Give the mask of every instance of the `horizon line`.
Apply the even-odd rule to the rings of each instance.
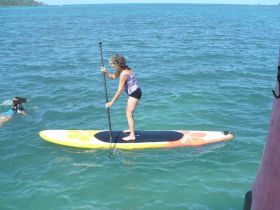
[[[276,4],[268,4],[254,3],[256,4],[250,3],[252,4],[248,3],[244,4],[238,3],[188,3],[176,2],[172,3],[160,2],[154,3],[144,2],[146,3],[140,2],[120,2],[118,3],[77,3],[57,4],[46,4],[46,6],[65,6],[82,5],[107,5],[112,4],[110,5],[121,4],[178,4],[195,5],[242,5],[247,6],[245,5],[252,6],[280,6],[280,3]]]

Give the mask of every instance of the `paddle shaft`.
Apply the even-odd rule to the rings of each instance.
[[[111,146],[112,136],[112,131],[111,120],[109,107],[105,110],[107,110],[107,115],[109,127],[110,135],[110,144]],[[103,72],[104,89],[105,93],[105,98],[107,104],[108,100],[107,86],[105,73]],[[99,46],[101,59],[101,67],[104,67],[104,62],[102,48],[102,44],[103,43],[99,42]]]

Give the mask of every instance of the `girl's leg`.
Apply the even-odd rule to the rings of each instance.
[[[138,102],[139,100],[135,98],[129,96],[127,104],[126,113],[127,118],[128,122],[129,129],[130,133],[130,135],[122,139],[127,141],[131,140],[135,140],[135,133],[134,122],[134,118],[133,114],[138,104]]]

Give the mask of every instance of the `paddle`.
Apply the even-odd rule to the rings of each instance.
[[[110,107],[106,108],[107,112],[107,115],[109,127],[110,138],[110,142],[109,157],[113,156],[112,155],[111,149],[112,137],[112,128],[111,123],[110,112],[109,108]],[[107,90],[106,77],[104,71],[103,73],[104,88],[105,94],[105,98],[107,104],[108,101],[108,95]],[[101,67],[104,67],[104,62],[102,48],[102,44],[103,43],[99,42],[99,46],[101,59]]]

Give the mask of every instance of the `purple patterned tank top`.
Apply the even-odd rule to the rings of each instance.
[[[129,95],[130,95],[136,90],[139,88],[139,85],[135,76],[134,71],[133,73],[129,75],[124,73],[122,73],[124,77],[127,77],[127,79],[124,86],[124,91]]]

